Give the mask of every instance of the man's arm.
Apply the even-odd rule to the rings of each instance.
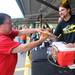
[[[29,34],[37,32],[42,32],[42,29],[38,28],[32,28],[30,29],[25,29],[19,30],[19,34],[17,35],[28,34]]]
[[[39,40],[28,43],[24,44],[21,44],[12,50],[12,53],[25,52],[32,49],[33,48],[37,46],[46,40],[46,39],[50,36],[45,33],[46,35],[41,34],[43,35],[41,35]]]

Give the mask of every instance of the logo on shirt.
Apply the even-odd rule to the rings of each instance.
[[[73,24],[66,26],[63,30],[64,34],[67,34],[75,32],[75,25]]]

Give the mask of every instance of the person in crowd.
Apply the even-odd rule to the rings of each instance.
[[[17,61],[17,53],[20,52],[25,52],[32,49],[33,48],[37,46],[46,40],[46,39],[50,36],[46,34],[49,33],[47,31],[43,31],[40,29],[34,28],[36,29],[30,29],[16,30],[12,30],[12,22],[11,18],[8,14],[2,13],[0,13],[0,75],[13,75]],[[33,41],[29,43],[21,44],[18,42],[14,41],[15,36],[19,36],[23,34],[27,34],[36,33],[34,32],[39,32],[41,34],[39,39],[37,41]]]

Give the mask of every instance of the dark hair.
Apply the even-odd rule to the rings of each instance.
[[[11,18],[8,14],[2,13],[0,13],[0,25],[3,24],[7,17]]]
[[[69,3],[63,3],[65,4],[61,4],[60,7],[63,7],[67,9],[67,10],[70,9],[70,10],[69,14],[72,15],[71,7]]]

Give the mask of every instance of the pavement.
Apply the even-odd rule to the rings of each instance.
[[[26,53],[18,53],[18,60],[15,71],[14,75],[31,75],[31,62],[28,55],[27,54],[29,53],[24,54]]]

